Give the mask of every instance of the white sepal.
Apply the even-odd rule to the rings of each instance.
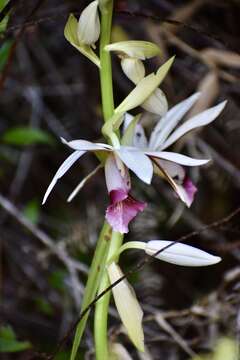
[[[147,242],[146,246],[145,251],[148,255],[154,256],[154,254],[167,246],[170,246],[166,250],[164,250],[155,256],[158,259],[174,264],[184,266],[198,267],[205,266],[213,265],[221,261],[220,257],[212,255],[206,252],[186,244],[178,243],[174,243],[173,241],[159,240],[153,240],[148,242]],[[172,244],[171,246],[168,245]]]
[[[175,163],[186,166],[199,166],[207,164],[210,160],[208,159],[198,159],[192,158],[188,156],[181,154],[173,152],[161,151],[145,151],[145,154],[151,157],[155,157],[161,159],[174,162]]]
[[[150,58],[159,54],[160,52],[160,48],[155,44],[151,42],[144,41],[138,40],[131,40],[129,41],[123,41],[110,44],[106,46],[105,45],[105,50],[108,51],[115,51],[121,54],[122,53],[130,57],[138,59],[143,60]]]
[[[190,119],[185,122],[171,134],[161,148],[164,149],[170,146],[180,138],[190,131],[196,128],[207,125],[208,124],[215,120],[222,111],[226,105],[227,101],[224,101],[217,105],[204,111]]]
[[[55,186],[57,182],[70,168],[85,152],[86,151],[74,151],[62,164],[54,176],[44,196],[42,203],[43,204],[45,203],[54,186]]]
[[[195,93],[193,95],[176,105],[168,111],[164,117],[160,118],[152,132],[149,145],[151,149],[156,149],[161,146],[168,136],[181,120],[183,117],[190,109],[193,105],[200,97],[200,93]]]
[[[94,45],[97,40],[98,40],[100,33],[100,22],[98,12],[98,0],[91,2],[82,12],[78,22],[77,34],[78,38],[80,44],[93,45]]]
[[[122,322],[124,325],[131,340],[136,347],[139,351],[144,351],[144,337],[142,324],[143,312],[138,302],[134,291],[126,279],[122,280],[122,281],[112,288],[115,304]],[[123,276],[123,274],[120,268],[117,264],[113,262],[108,268],[108,273],[111,285],[116,281]]]

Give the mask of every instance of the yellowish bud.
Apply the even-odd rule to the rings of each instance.
[[[100,35],[100,22],[98,12],[98,0],[91,2],[82,12],[78,22],[78,26],[77,31],[78,39],[80,44],[92,45],[96,44],[95,43],[98,39]]]
[[[142,324],[143,312],[138,302],[134,291],[126,279],[124,279],[112,289],[113,294],[115,303],[120,317],[126,329],[130,339],[139,351],[144,351],[144,337]],[[116,281],[123,276],[123,274],[120,268],[117,264],[113,262],[108,268],[108,273],[111,285]]]
[[[70,14],[67,22],[65,26],[64,33],[65,38],[70,42],[72,46],[73,46],[80,52],[89,59],[96,65],[100,68],[100,61],[98,57],[94,52],[89,45],[83,44],[79,42],[77,30],[78,26],[78,22],[74,15]]]
[[[159,68],[156,74],[153,73],[143,78],[130,93],[123,101],[115,110],[115,114],[118,113],[123,113],[128,111],[140,105],[146,101],[149,96],[153,93],[163,80],[171,66],[175,57],[172,57]]]
[[[168,103],[166,97],[164,93],[161,89],[157,88],[153,93],[145,102],[141,104],[141,107],[150,112],[161,116],[165,115],[168,110]]]
[[[153,57],[159,54],[160,52],[160,48],[155,44],[150,42],[144,41],[131,40],[127,41],[122,41],[110,44],[106,46],[105,45],[105,50],[108,51],[115,51],[121,54],[128,55],[126,56],[131,57],[143,60]]]
[[[132,82],[136,84],[138,83],[144,78],[145,74],[145,69],[143,64],[141,60],[134,58],[126,57],[121,60],[121,65],[122,69],[125,74]]]

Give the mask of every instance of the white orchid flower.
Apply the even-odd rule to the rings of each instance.
[[[190,131],[199,127],[207,125],[216,119],[226,105],[226,101],[206,110],[187,120],[177,127],[184,116],[199,98],[200,93],[195,93],[169,110],[158,122],[152,132],[148,141],[143,128],[140,124],[137,124],[132,134],[131,143],[128,139],[128,144],[140,149],[152,160],[155,172],[166,178],[180,199],[189,207],[192,203],[197,189],[190,179],[186,176],[186,172],[183,166],[197,166],[206,164],[209,160],[205,160],[193,159],[177,153],[164,151],[169,147],[175,143],[180,138]],[[125,118],[124,129],[126,133],[134,117],[126,113]]]
[[[63,142],[75,150],[63,163],[58,170],[52,180],[44,196],[42,204],[45,203],[49,195],[59,179],[67,172],[76,161],[88,151],[93,152],[103,152],[107,153],[107,158],[105,162],[105,173],[106,183],[110,199],[110,204],[107,209],[106,214],[106,219],[115,231],[122,233],[128,233],[128,223],[136,216],[138,212],[143,211],[146,205],[145,203],[136,200],[129,194],[131,187],[130,178],[128,168],[135,170],[134,160],[129,152],[123,148],[115,148],[107,144],[93,143],[83,140],[75,140],[68,142],[62,138]],[[84,185],[96,172],[99,168],[99,166],[84,179],[80,183],[68,198],[70,201]],[[144,158],[144,154],[139,153],[135,157],[140,163]],[[152,174],[151,162],[148,163],[148,158],[147,161],[147,166],[149,166]],[[144,170],[148,173],[148,168]]]

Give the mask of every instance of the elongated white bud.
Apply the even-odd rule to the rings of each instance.
[[[130,339],[134,344],[140,351],[144,351],[144,337],[142,325],[142,321],[143,313],[141,308],[138,302],[134,291],[126,279],[124,279],[112,289],[113,294],[115,303],[120,317],[126,329]],[[112,284],[116,281],[123,276],[123,274],[120,268],[117,264],[113,262],[108,268],[108,273],[111,284]]]
[[[142,104],[141,103],[141,107],[148,111],[152,113],[160,116],[164,116],[168,110],[168,103],[166,97],[164,93],[161,89],[157,88],[149,98]]]
[[[145,41],[132,40],[128,41],[123,41],[110,44],[106,46],[105,45],[105,50],[108,51],[115,51],[121,54],[125,54],[129,57],[135,58],[143,60],[150,58],[159,54],[160,53],[160,49],[156,44],[149,42]]]
[[[77,32],[78,38],[80,44],[92,45],[96,44],[95,43],[98,39],[100,35],[100,22],[98,12],[98,2],[97,0],[92,2],[83,10],[79,19]]]
[[[221,261],[220,257],[212,255],[206,252],[186,244],[179,243],[175,243],[171,241],[159,240],[152,240],[147,243],[145,248],[145,252],[149,255],[154,256],[155,253],[160,250],[171,244],[174,244],[164,250],[155,256],[158,259],[174,264],[178,265],[196,267],[212,265],[217,263]]]
[[[121,66],[124,73],[131,81],[135,84],[139,83],[144,77],[145,75],[145,69],[143,64],[141,60],[134,58],[123,58],[121,61]]]

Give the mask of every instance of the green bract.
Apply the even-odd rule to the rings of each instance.
[[[96,65],[100,68],[100,61],[98,57],[94,52],[90,46],[79,42],[78,35],[78,22],[74,15],[70,13],[70,15],[67,22],[65,26],[64,33],[65,38],[70,42],[72,46],[73,46],[79,51]]]

